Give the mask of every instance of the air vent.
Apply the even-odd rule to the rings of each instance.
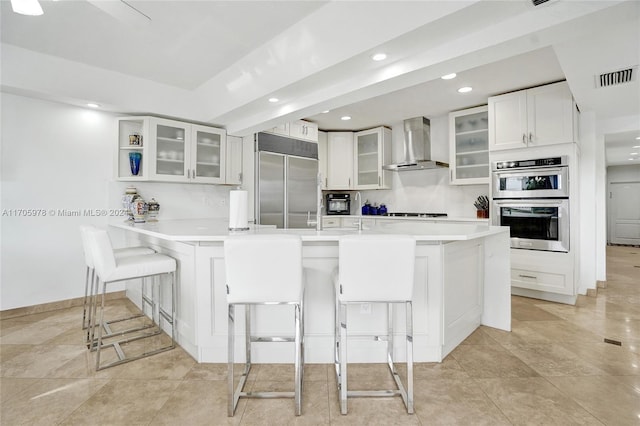
[[[636,80],[638,71],[638,67],[636,66],[627,69],[611,72],[601,74],[595,76],[595,80],[596,88],[614,86],[631,82]]]
[[[532,2],[534,6],[538,6],[549,1],[550,0],[532,0]]]

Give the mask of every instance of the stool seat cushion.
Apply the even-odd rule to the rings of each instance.
[[[412,300],[414,282],[415,252],[416,241],[413,237],[404,235],[352,235],[341,237],[339,241],[339,252],[338,285],[337,291],[339,302],[402,302]]]
[[[103,281],[115,281],[138,277],[153,275],[172,272],[176,270],[176,261],[171,257],[161,254],[145,254],[147,255],[131,256],[120,259],[117,259],[116,268],[109,274],[102,278]]]
[[[156,253],[155,250],[148,247],[126,247],[122,248],[114,249],[114,255],[117,260],[124,257],[141,255],[152,254]]]

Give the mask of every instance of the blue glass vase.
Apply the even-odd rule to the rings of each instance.
[[[130,167],[132,175],[137,176],[140,170],[140,164],[141,158],[142,156],[140,152],[130,152],[129,155],[129,159]]]

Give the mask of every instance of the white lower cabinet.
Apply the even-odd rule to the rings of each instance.
[[[570,253],[553,252],[517,249],[511,249],[511,280],[513,293],[536,298],[536,291],[539,298],[565,303],[572,303],[571,298],[575,297],[576,293],[574,281],[574,255]],[[523,294],[520,290],[526,290]]]

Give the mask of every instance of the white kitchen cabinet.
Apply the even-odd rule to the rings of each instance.
[[[189,160],[190,177],[188,176],[191,182],[208,183],[225,183],[226,175],[226,130],[197,125],[191,125],[192,137]]]
[[[490,180],[490,173],[488,143],[488,106],[483,106],[449,113],[450,157],[450,183],[458,185],[465,184],[488,184]]]
[[[328,158],[327,163],[328,167],[327,174],[327,189],[334,190],[348,190],[354,188],[354,181],[353,177],[354,167],[354,162],[353,158],[354,150],[354,138],[353,132],[328,132],[327,147]]]
[[[216,183],[220,184],[225,183],[226,141],[226,131],[222,129],[153,117],[128,117],[119,119],[118,154],[117,176],[119,180],[142,180],[172,182]],[[140,152],[142,156],[140,170],[137,176],[133,176],[129,162],[129,152]],[[134,135],[140,135],[139,146],[125,145],[135,140]]]
[[[293,138],[307,140],[317,142],[318,138],[318,128],[317,124],[309,122],[302,120],[291,122],[289,124],[289,136]]]
[[[265,130],[266,132],[280,135],[290,137],[292,138],[317,142],[318,138],[318,128],[317,124],[302,120],[298,120],[292,122],[284,123],[275,127]]]
[[[512,293],[565,303],[572,301],[565,299],[575,297],[576,293],[574,281],[574,253],[566,253],[516,249],[511,249],[511,273]],[[531,291],[544,294],[545,297],[531,293]]]
[[[115,166],[115,175],[119,181],[132,181],[149,180],[149,158],[148,151],[149,119],[142,117],[127,117],[118,119],[118,141]],[[130,162],[130,154],[136,155],[140,155],[140,159],[139,168],[134,176]]]
[[[328,136],[326,132],[319,131],[318,134],[318,171],[321,175],[322,179],[321,184],[321,189],[324,190],[328,189]]]
[[[225,183],[233,185],[242,185],[242,175],[243,143],[242,138],[233,136],[227,136],[226,157],[226,166],[225,168],[226,172]]]
[[[385,189],[389,188],[390,180],[389,171],[383,170],[382,166],[390,162],[391,158],[391,130],[384,127],[380,127],[359,132],[354,134],[354,151],[353,155],[354,163],[354,171],[355,189]]]
[[[567,82],[560,82],[488,98],[489,135],[489,151],[556,144],[576,142],[577,136],[577,119],[575,104],[568,86]]]

